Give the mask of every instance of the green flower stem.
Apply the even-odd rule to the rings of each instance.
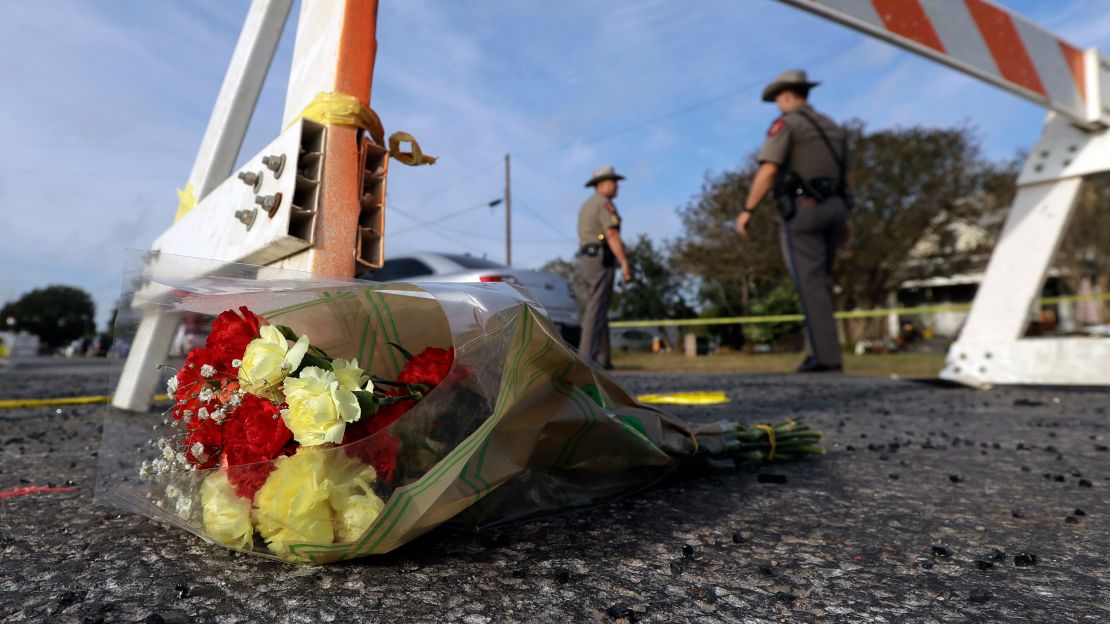
[[[774,441],[774,460],[787,461],[807,456],[824,454],[825,450],[817,443],[824,437],[822,433],[796,421],[787,421],[772,426]],[[725,434],[730,448],[723,454],[737,461],[767,461],[771,453],[771,434],[767,429],[737,425],[734,430]]]

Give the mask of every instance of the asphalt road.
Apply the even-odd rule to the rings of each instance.
[[[29,485],[71,485],[76,489],[0,499],[0,620],[7,622],[557,622],[622,621],[773,622],[964,622],[969,621],[1110,622],[1110,420],[1106,413],[1109,395],[1101,390],[1004,388],[986,392],[905,381],[841,376],[620,374],[620,379],[636,393],[669,390],[725,390],[733,401],[727,405],[673,410],[692,421],[732,418],[751,423],[801,417],[827,432],[828,456],[811,461],[718,471],[688,470],[646,491],[611,503],[482,534],[439,530],[387,556],[322,567],[277,563],[216,548],[189,534],[92,502],[102,406],[0,409],[0,493]],[[0,399],[106,394],[115,363],[49,359],[0,363]],[[759,471],[786,476],[786,484],[759,483]]]

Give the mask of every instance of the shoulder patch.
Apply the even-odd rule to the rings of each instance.
[[[786,127],[786,123],[784,119],[780,118],[774,121],[767,132],[767,136],[775,136],[780,132]]]

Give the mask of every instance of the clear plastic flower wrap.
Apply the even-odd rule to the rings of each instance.
[[[387,552],[448,521],[483,527],[560,509],[592,504],[652,484],[695,453],[734,459],[787,459],[820,452],[819,433],[793,422],[747,428],[728,421],[694,427],[655,408],[640,404],[606,373],[586,363],[569,347],[527,292],[506,284],[405,284],[319,279],[301,273],[154,254],[137,254],[131,259],[117,321],[117,337],[133,334],[143,316],[196,329],[200,338],[163,368],[171,407],[157,417],[112,411],[105,421],[97,486],[97,499],[158,519],[230,548],[297,562],[322,563]]]

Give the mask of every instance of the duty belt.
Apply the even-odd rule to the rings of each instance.
[[[602,243],[598,242],[599,243],[589,243],[580,247],[576,255],[583,256],[595,257],[603,252],[603,248]]]

